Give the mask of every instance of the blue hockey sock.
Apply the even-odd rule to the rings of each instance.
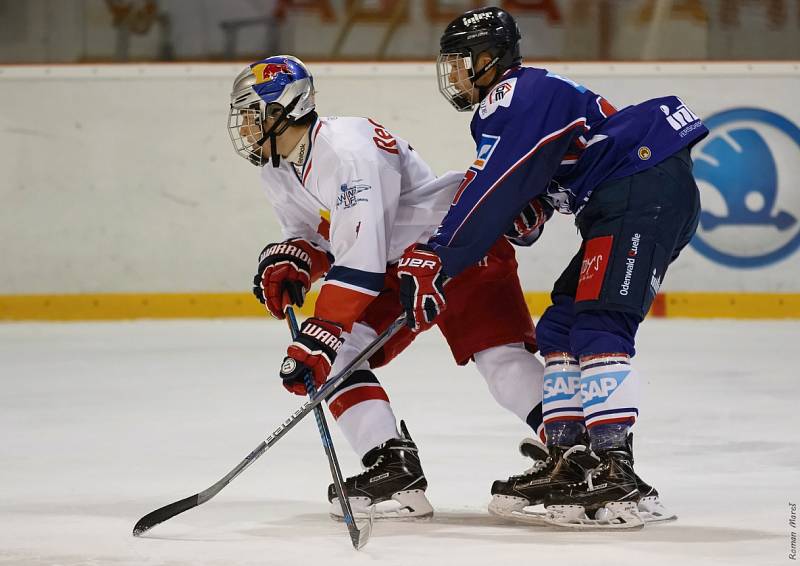
[[[630,427],[628,423],[608,423],[594,426],[589,429],[590,442],[591,448],[594,452],[602,452],[625,447]]]
[[[548,446],[572,446],[579,444],[586,429],[582,421],[568,420],[552,421],[545,424],[545,432]]]

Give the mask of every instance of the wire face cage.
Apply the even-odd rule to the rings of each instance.
[[[476,105],[474,93],[476,88],[472,80],[474,73],[471,56],[460,53],[442,53],[437,58],[437,75],[440,93],[459,111],[469,111]]]
[[[262,146],[259,142],[263,139],[263,121],[258,102],[253,104],[245,108],[235,108],[231,106],[228,118],[228,132],[236,153],[258,166],[262,166],[266,163],[266,159],[262,154]]]

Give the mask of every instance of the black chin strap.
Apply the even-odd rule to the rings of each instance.
[[[474,87],[477,88],[479,96],[479,100],[483,100],[488,92],[496,83],[498,77],[496,76],[494,81],[487,86],[478,86],[476,83],[489,71],[494,68],[505,54],[505,50],[497,55],[478,72],[472,77],[471,81]]]
[[[262,137],[256,143],[263,149],[264,140],[265,142],[268,138],[270,142],[270,160],[273,167],[275,168],[279,167],[280,161],[280,156],[277,151],[276,147],[277,143],[277,136],[282,135],[291,124],[292,121],[287,118],[301,99],[302,95],[298,95],[287,105],[282,109],[269,131],[264,131],[262,125]]]
[[[278,168],[280,163],[280,156],[277,151],[276,146],[277,142],[276,138],[276,134],[274,132],[269,135],[270,143],[271,159],[271,163],[274,168]]]

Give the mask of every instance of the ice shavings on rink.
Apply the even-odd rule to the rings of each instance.
[[[800,335],[799,322],[759,322],[650,320],[642,327],[636,364],[643,381],[641,418],[635,430],[636,471],[658,488],[665,503],[678,513],[679,521],[626,533],[573,533],[504,523],[486,513],[491,483],[529,466],[516,452],[517,442],[530,431],[493,401],[475,367],[456,368],[442,339],[429,332],[380,375],[399,418],[405,419],[420,449],[436,517],[425,523],[376,523],[370,543],[359,554],[352,550],[344,525],[329,520],[325,495],[330,476],[313,418],[309,417],[210,502],[162,524],[140,539],[131,537],[131,527],[144,513],[207,488],[231,469],[303,401],[282,389],[276,374],[287,343],[287,330],[280,322],[226,321],[0,325],[0,554],[0,565],[134,565],[367,564],[487,566],[497,564],[656,565],[657,564],[789,564],[789,503],[800,503],[800,386],[791,356]],[[359,472],[357,460],[330,420],[344,474]]]

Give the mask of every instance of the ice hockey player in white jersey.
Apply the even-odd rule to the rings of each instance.
[[[438,178],[411,146],[374,120],[354,117],[327,118],[316,115],[313,78],[303,63],[291,56],[272,56],[249,65],[234,79],[228,128],[236,152],[260,168],[263,183],[283,232],[284,241],[267,245],[260,254],[253,292],[273,316],[283,318],[286,304],[301,305],[312,283],[324,277],[313,317],[304,321],[279,371],[285,388],[299,396],[307,393],[301,376],[310,369],[317,387],[324,383],[331,371],[337,372],[401,314],[398,291],[397,261],[409,245],[427,241],[447,211],[463,174],[454,172]],[[496,401],[541,434],[542,365],[535,357],[534,328],[523,297],[512,246],[502,237],[480,261],[447,284],[450,309],[436,321],[459,365],[474,360]],[[416,445],[401,420],[400,432],[386,391],[371,370],[387,363],[413,341],[415,334],[405,327],[360,369],[352,374],[328,400],[329,411],[367,470],[347,479],[345,486],[355,513],[373,511],[376,517],[425,517],[434,512],[425,495],[427,485]],[[333,515],[342,515],[331,484],[328,495]]]

